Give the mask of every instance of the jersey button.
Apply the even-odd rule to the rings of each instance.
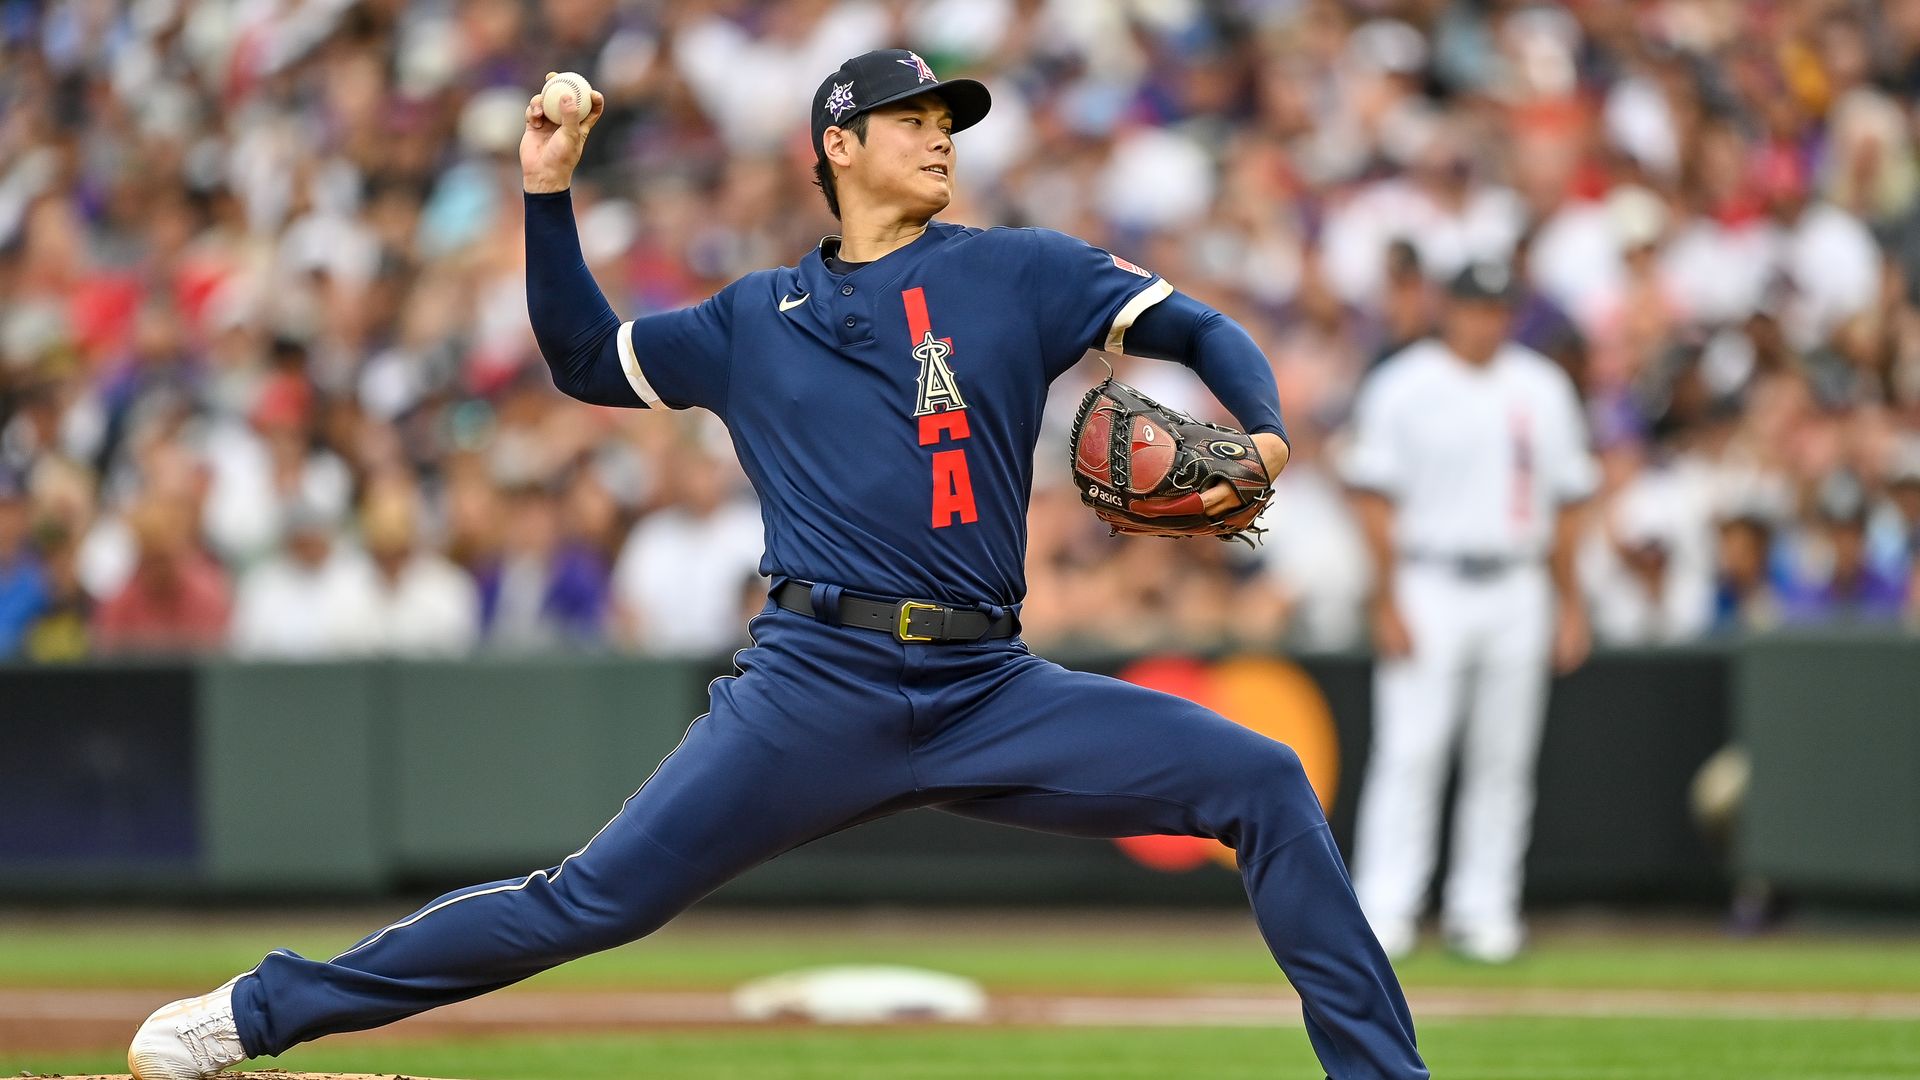
[[[849,328],[856,326],[856,319],[852,316],[848,316],[844,321],[844,325]]]
[[[842,286],[841,292],[843,296],[850,296],[854,294],[855,288],[850,284]]]

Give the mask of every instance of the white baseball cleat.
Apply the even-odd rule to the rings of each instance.
[[[128,1060],[133,1080],[203,1080],[246,1058],[234,1021],[232,981],[207,994],[174,1002],[155,1011],[139,1028],[130,1046]]]
[[[1449,946],[1455,954],[1464,959],[1479,963],[1497,965],[1511,963],[1519,957],[1525,942],[1525,930],[1517,924],[1502,923],[1450,931],[1447,936]]]

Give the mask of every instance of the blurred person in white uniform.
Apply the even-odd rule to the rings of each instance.
[[[1440,922],[1451,947],[1472,959],[1502,963],[1517,955],[1525,938],[1519,903],[1534,800],[1534,773],[1550,667],[1568,671],[1586,658],[1590,634],[1574,571],[1580,509],[1599,481],[1575,387],[1557,364],[1509,340],[1514,285],[1507,267],[1477,261],[1454,277],[1438,337],[1417,342],[1382,364],[1361,389],[1344,469],[1372,558],[1375,586],[1370,615],[1377,653],[1373,746],[1359,808],[1354,881],[1362,906],[1388,955],[1405,956],[1416,944],[1416,925],[1434,868],[1441,794],[1456,744],[1461,752],[1460,794]]]

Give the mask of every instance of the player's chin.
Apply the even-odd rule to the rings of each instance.
[[[915,186],[915,194],[920,198],[930,214],[936,214],[946,208],[953,198],[954,188],[952,177],[927,171],[922,171]]]

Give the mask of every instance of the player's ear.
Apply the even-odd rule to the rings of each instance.
[[[855,140],[850,130],[837,126],[831,126],[824,131],[822,137],[822,148],[825,159],[832,164],[841,168],[850,167],[852,155],[851,146]]]

